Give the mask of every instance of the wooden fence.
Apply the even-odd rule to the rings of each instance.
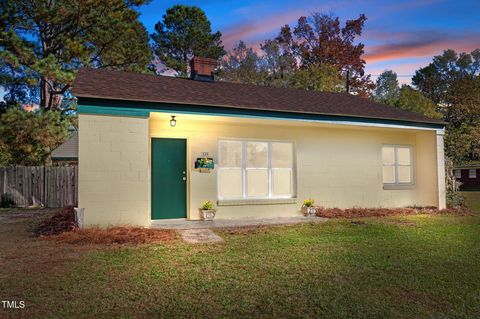
[[[20,207],[35,206],[41,205],[47,207],[61,207],[69,205],[76,205],[78,200],[78,166],[19,166],[17,167],[0,167],[0,196],[9,196],[15,201],[15,205]]]

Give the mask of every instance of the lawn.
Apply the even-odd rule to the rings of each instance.
[[[5,299],[25,300],[27,307],[22,310],[0,311],[0,317],[101,318],[113,317],[122,318],[253,318],[286,318],[478,318],[480,314],[480,216],[437,216],[420,215],[350,220],[332,220],[321,224],[218,231],[226,243],[207,245],[187,245],[178,240],[136,247],[118,246],[77,246],[61,244],[29,237],[29,227],[35,217],[11,219],[7,232],[4,224],[0,226],[0,248],[6,253],[0,261],[0,298]]]
[[[480,213],[480,191],[465,191],[467,192],[462,192],[462,195],[465,197],[468,204],[471,209],[479,213]]]

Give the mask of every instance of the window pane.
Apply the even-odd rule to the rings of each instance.
[[[383,166],[383,183],[395,183],[395,166]]]
[[[219,152],[219,158],[220,156],[219,163],[220,167],[242,167],[242,143],[237,141],[220,141]]]
[[[219,196],[226,198],[239,197],[243,197],[242,173],[242,169],[220,169],[218,173],[219,173]]]
[[[399,183],[411,183],[411,166],[399,166],[398,169],[398,173]]]
[[[276,170],[272,170],[273,182],[272,189],[273,195],[278,196],[284,196],[291,195],[291,188],[292,184],[291,171],[290,169],[274,169]]]
[[[247,168],[268,168],[268,143],[256,142],[247,142]]]
[[[454,170],[454,174],[456,178],[461,178],[461,170]]]
[[[411,165],[411,161],[410,148],[402,147],[398,147],[397,152],[398,160],[398,164],[401,165]]]
[[[391,165],[395,164],[395,154],[394,147],[383,147],[382,150],[382,160],[384,165]]]
[[[469,169],[469,178],[476,178],[476,169]]]
[[[291,168],[293,165],[293,145],[290,143],[272,143],[272,168]]]
[[[266,197],[269,195],[268,188],[268,169],[256,169],[252,170],[247,170],[247,193],[248,197]]]

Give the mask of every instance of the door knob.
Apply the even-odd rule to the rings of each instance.
[[[184,182],[186,179],[186,177],[181,178],[183,179]]]

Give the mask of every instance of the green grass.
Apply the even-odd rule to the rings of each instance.
[[[478,318],[480,314],[480,216],[421,216],[360,219],[356,224],[349,220],[331,221],[317,225],[305,225],[260,229],[254,232],[230,231],[217,232],[227,241],[223,244],[207,245],[187,245],[180,241],[140,247],[102,249],[82,256],[79,260],[65,264],[68,270],[42,281],[35,279],[36,271],[12,273],[3,287],[12,292],[24,287],[16,295],[27,302],[29,317],[67,318],[71,317],[164,318],[272,318],[277,317],[286,318]],[[1,295],[6,296],[10,292],[4,291]]]
[[[467,203],[471,209],[475,211],[480,213],[480,191],[469,191],[467,192],[462,192],[462,194],[466,199]]]

